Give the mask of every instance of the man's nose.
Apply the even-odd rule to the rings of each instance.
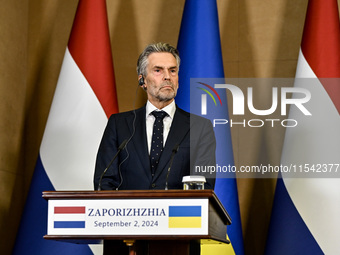
[[[165,68],[164,75],[164,80],[170,80],[170,71],[166,69]]]

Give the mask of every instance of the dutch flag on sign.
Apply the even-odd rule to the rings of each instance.
[[[57,206],[59,207],[54,207],[54,228],[85,228],[85,214],[86,210],[85,206],[69,206],[65,207]]]

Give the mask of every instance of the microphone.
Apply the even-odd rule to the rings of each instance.
[[[98,189],[96,190],[100,191],[101,189],[101,187],[102,179],[105,174],[114,161],[121,151],[122,150],[124,149],[128,141],[128,139],[127,139],[123,141],[118,148],[118,150],[108,165],[105,169],[100,177],[98,187]]]
[[[166,179],[165,190],[168,190],[168,180],[170,172],[174,158],[175,154],[176,154],[179,148],[179,144],[176,144],[172,151],[172,154],[170,159],[170,163],[169,165],[167,174]]]

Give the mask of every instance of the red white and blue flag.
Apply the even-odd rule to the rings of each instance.
[[[40,153],[32,180],[31,185],[13,253],[18,255],[72,254],[100,254],[100,250],[96,251],[88,246],[45,240],[43,238],[47,231],[47,202],[42,199],[42,192],[48,190],[93,190],[93,177],[97,150],[108,118],[112,114],[118,112],[113,66],[107,16],[106,0],[80,0],[78,6],[56,89],[40,149]],[[58,208],[54,214],[66,214],[67,209]],[[62,222],[56,222],[57,226],[67,225],[67,219]],[[82,226],[81,219],[74,226]]]
[[[56,228],[68,229],[69,228],[85,228],[86,226],[85,220],[86,218],[86,207],[84,206],[56,206],[55,208],[54,206],[53,217],[53,227]]]
[[[340,244],[338,238],[340,234],[340,179],[331,175],[330,171],[340,171],[336,165],[340,163],[340,55],[340,27],[337,0],[309,0],[303,36],[296,74],[296,78],[308,80],[311,82],[302,82],[311,93],[311,99],[308,105],[308,110],[312,113],[312,117],[299,116],[297,107],[290,108],[289,118],[299,119],[297,127],[287,128],[281,160],[282,165],[295,165],[299,170],[300,166],[309,171],[308,178],[287,178],[284,174],[278,179],[267,242],[266,254],[340,254]],[[331,178],[313,178],[314,171],[318,164],[322,164],[323,170]]]

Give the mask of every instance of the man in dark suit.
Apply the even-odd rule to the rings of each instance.
[[[146,91],[148,99],[146,105],[139,109],[127,112],[112,115],[109,119],[98,152],[94,180],[95,189],[97,189],[104,170],[108,165],[122,143],[127,139],[127,144],[104,175],[101,182],[101,190],[128,190],[165,189],[166,185],[170,189],[183,189],[182,177],[193,174],[195,167],[216,166],[215,159],[215,152],[216,142],[211,122],[201,117],[187,113],[175,105],[175,98],[178,87],[178,76],[180,61],[178,50],[168,44],[156,43],[147,46],[138,59],[137,66],[139,85]],[[215,182],[214,178],[209,178],[204,188],[213,189]],[[158,143],[155,137],[160,135],[160,150],[152,144]],[[169,165],[173,155],[173,163],[169,173]],[[157,125],[162,125],[157,127],[159,133],[154,136]],[[160,120],[158,116],[161,111],[162,116]]]

